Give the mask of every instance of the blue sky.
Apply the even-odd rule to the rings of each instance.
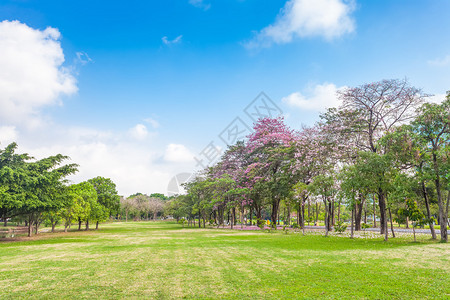
[[[71,178],[75,182],[99,175],[112,178],[117,184],[120,193],[126,195],[136,192],[167,192],[167,184],[171,177],[181,172],[193,172],[196,164],[194,158],[212,141],[219,145],[218,135],[237,117],[251,125],[243,110],[263,90],[285,114],[286,122],[294,128],[300,128],[301,124],[313,124],[318,118],[319,112],[338,103],[334,95],[337,89],[383,79],[406,78],[415,86],[437,96],[432,101],[440,100],[450,87],[450,30],[450,1],[423,1],[265,0],[227,0],[105,1],[1,0],[0,5],[0,147],[13,140],[18,142],[21,150],[41,157],[59,152],[69,155],[81,165],[79,174]]]

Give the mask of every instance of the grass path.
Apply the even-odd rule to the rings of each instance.
[[[61,233],[53,235],[49,234],[30,241],[0,243],[0,298],[101,298],[106,299],[127,297],[165,299],[179,298],[200,299],[260,298],[269,299],[281,298],[390,299],[420,298],[443,299],[450,297],[450,245],[431,242],[424,235],[420,243],[412,243],[410,239],[397,238],[385,243],[381,239],[354,239],[313,235],[271,233],[209,229],[184,228],[172,223],[142,223],[117,223],[105,225],[100,231]]]

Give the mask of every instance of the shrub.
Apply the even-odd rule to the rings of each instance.
[[[334,229],[335,231],[340,233],[344,232],[347,228],[347,225],[342,221],[340,221],[335,224]]]
[[[264,230],[265,224],[265,220],[257,219],[257,226],[262,230]]]

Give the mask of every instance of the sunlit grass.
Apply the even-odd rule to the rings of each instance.
[[[149,298],[224,298],[340,298],[450,298],[450,245],[430,241],[428,235],[418,235],[419,243],[413,243],[411,237],[405,236],[385,242],[377,235],[352,240],[339,236],[324,237],[317,233],[307,233],[306,237],[299,233],[268,233],[256,231],[235,231],[216,229],[183,228],[175,223],[162,223],[141,222],[137,223],[116,223],[105,225],[98,231],[46,234],[36,240],[0,243],[0,283],[1,297],[10,298],[22,297],[55,298],[122,298],[126,297]]]

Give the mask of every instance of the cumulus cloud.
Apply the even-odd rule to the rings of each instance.
[[[164,160],[170,162],[191,162],[194,160],[194,156],[184,145],[178,144],[169,144],[166,148],[166,150],[164,156]]]
[[[170,45],[177,44],[181,43],[182,39],[182,37],[184,36],[180,35],[178,36],[174,39],[173,40],[169,40],[167,36],[165,36],[162,38],[162,42],[166,45]]]
[[[291,94],[286,97],[282,98],[282,102],[286,103],[287,105],[305,110],[322,111],[327,108],[336,107],[340,105],[340,101],[337,96],[336,92],[344,87],[337,88],[336,85],[330,83],[326,83],[321,85],[316,85],[315,87],[311,87],[307,89],[307,96],[306,96],[299,92],[295,92]]]
[[[74,94],[77,90],[76,79],[67,69],[63,67],[64,57],[60,42],[60,33],[57,29],[50,27],[44,30],[35,29],[17,21],[1,21],[0,26],[0,105],[0,119],[7,124],[25,124],[34,127],[40,120],[39,110],[44,106],[60,104],[60,96]]]
[[[212,5],[203,0],[189,0],[189,4],[190,4],[196,7],[201,8],[206,11],[207,10],[209,10],[211,6]]]
[[[17,21],[2,21],[0,28],[0,150],[14,140],[19,144],[19,153],[28,153],[38,159],[59,153],[71,157],[71,161],[80,165],[78,173],[69,177],[72,182],[80,182],[98,176],[110,177],[117,185],[120,194],[129,195],[138,192],[149,193],[156,192],[167,193],[167,184],[175,174],[192,170],[195,164],[186,158],[186,149],[178,147],[170,147],[166,152],[163,144],[157,145],[156,133],[148,129],[159,127],[158,121],[147,119],[133,127],[112,131],[104,131],[91,128],[84,128],[44,122],[41,112],[43,107],[60,103],[61,96],[73,94],[77,91],[76,81],[73,74],[63,67],[64,57],[60,42],[60,34],[58,30],[50,27],[44,30],[37,30]],[[89,55],[79,51],[75,62],[81,65],[90,61]],[[169,160],[180,162],[175,163],[160,160],[166,155]],[[37,124],[40,125],[39,130],[34,130]]]
[[[355,23],[351,15],[355,6],[353,1],[337,0],[290,0],[285,5],[277,17],[274,23],[266,27],[256,34],[254,38],[245,45],[249,48],[264,47],[268,47],[274,44],[284,44],[292,42],[296,38],[301,38],[318,36],[323,37],[327,40],[332,40],[355,30]]]
[[[450,65],[450,55],[448,55],[443,58],[436,58],[438,59],[428,61],[428,64],[434,66],[441,67]]]
[[[135,139],[138,140],[144,140],[149,136],[149,132],[146,126],[142,124],[137,124],[137,125],[129,130],[130,135]]]

